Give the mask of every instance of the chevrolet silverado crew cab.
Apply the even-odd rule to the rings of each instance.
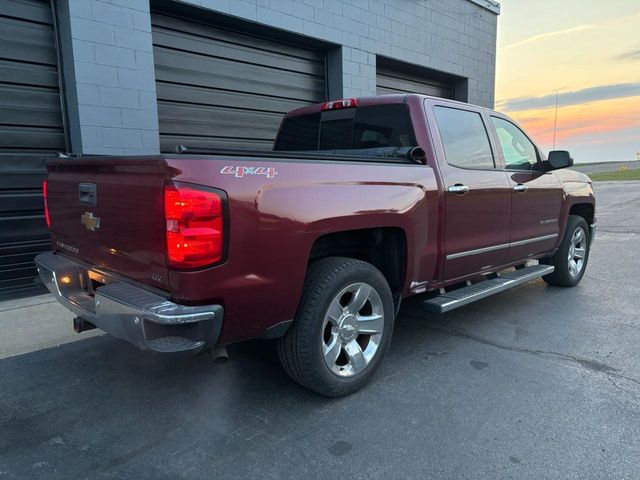
[[[96,327],[145,349],[160,352],[196,352],[252,338],[277,339],[278,354],[286,371],[295,381],[321,394],[339,397],[361,388],[380,365],[388,349],[401,299],[421,293],[426,312],[442,313],[541,277],[552,286],[572,287],[579,283],[585,272],[595,228],[595,200],[589,177],[563,168],[574,163],[566,151],[552,151],[547,157],[515,122],[503,114],[466,104],[418,95],[403,94],[333,101],[294,110],[284,117],[272,151],[213,150],[178,145],[176,154],[132,157],[90,157],[60,158],[49,161],[44,193],[53,250],[36,258],[41,278],[58,300],[76,314],[76,331]]]

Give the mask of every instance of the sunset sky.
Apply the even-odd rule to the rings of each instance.
[[[498,33],[496,109],[510,115],[523,125],[545,152],[552,149],[556,92],[559,100],[556,148],[570,150],[576,162],[635,160],[640,149],[640,0],[501,0],[502,12],[498,19]]]

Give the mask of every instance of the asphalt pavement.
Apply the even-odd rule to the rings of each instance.
[[[141,352],[124,342],[105,335],[71,336],[68,317],[44,296],[31,301],[35,305],[6,304],[0,318],[3,357],[0,361],[0,479],[284,479],[503,479],[640,479],[640,296],[638,292],[640,245],[640,182],[596,183],[598,231],[585,278],[576,289],[553,288],[539,281],[468,306],[441,317],[423,315],[418,297],[407,301],[400,312],[389,354],[370,386],[350,397],[332,400],[320,397],[292,383],[280,368],[271,343],[257,341],[231,346],[229,363],[216,365],[209,356],[168,357]]]

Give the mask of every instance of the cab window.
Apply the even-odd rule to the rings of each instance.
[[[536,149],[534,145],[518,127],[512,123],[504,119],[492,116],[491,119],[496,131],[503,153],[506,168],[517,170],[535,170],[538,163],[538,157]]]
[[[453,166],[471,169],[491,169],[495,168],[494,160],[487,131],[480,113],[447,107],[435,106],[434,110],[437,126],[444,148],[447,163]]]
[[[390,147],[409,147],[417,145],[410,114],[408,106],[403,104],[387,104],[335,110],[285,118],[275,143],[274,151],[310,151],[364,149]]]

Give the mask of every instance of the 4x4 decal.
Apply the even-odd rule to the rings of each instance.
[[[220,173],[234,175],[235,178],[241,178],[246,175],[266,175],[267,178],[273,178],[278,175],[278,171],[273,167],[240,166],[226,166],[221,169]]]

